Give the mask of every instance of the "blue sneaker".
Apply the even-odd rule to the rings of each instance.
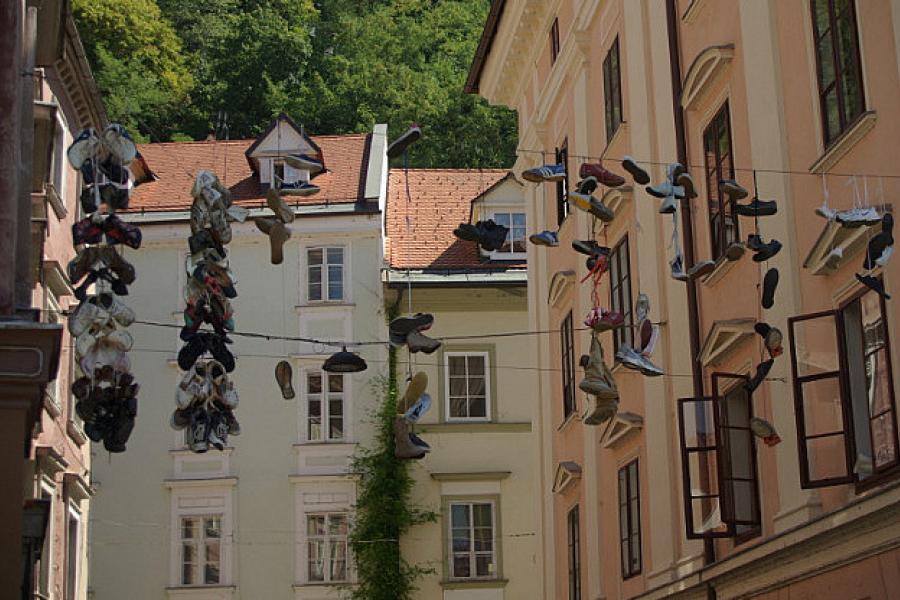
[[[318,193],[320,190],[319,186],[306,182],[298,181],[293,183],[288,183],[282,182],[278,188],[280,193],[285,195],[308,196]]]
[[[529,236],[529,240],[532,244],[551,247],[557,247],[559,244],[558,236],[557,232],[551,231],[542,231],[542,232],[533,234]]]
[[[309,171],[310,174],[316,174],[324,170],[323,163],[313,156],[302,154],[295,154],[293,155],[289,155],[284,158],[285,163],[296,169]]]
[[[560,164],[554,165],[546,165],[526,170],[522,174],[523,179],[530,182],[556,182],[563,181],[566,177],[565,165]]]
[[[426,413],[430,409],[432,402],[430,394],[426,393],[422,393],[414,405],[403,415],[407,422],[414,423],[418,421],[422,415]]]

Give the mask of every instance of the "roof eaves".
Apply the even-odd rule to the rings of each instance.
[[[506,0],[492,0],[489,14],[472,63],[470,68],[464,88],[464,92],[470,94],[477,94],[479,91],[480,78],[488,55],[498,28],[505,8]]]

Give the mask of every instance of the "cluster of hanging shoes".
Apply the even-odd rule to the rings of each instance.
[[[68,264],[67,273],[72,284],[78,284],[74,294],[80,302],[68,319],[68,328],[75,342],[75,361],[78,376],[72,384],[76,412],[83,421],[85,434],[94,442],[103,442],[105,450],[113,453],[124,452],[135,423],[139,386],[134,380],[127,352],[133,347],[133,339],[127,329],[136,319],[135,313],[118,298],[128,294],[127,286],[132,284],[136,277],[135,269],[116,249],[122,245],[135,249],[140,248],[142,237],[140,229],[121,220],[114,211],[127,208],[134,183],[128,165],[138,156],[136,146],[125,128],[113,123],[101,132],[88,128],[79,133],[66,152],[71,166],[80,172],[83,186],[80,195],[80,203],[85,217],[72,225],[72,235],[77,254]]]

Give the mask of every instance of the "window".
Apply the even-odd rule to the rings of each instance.
[[[734,171],[731,139],[729,107],[727,101],[706,128],[703,137],[708,200],[708,207],[713,260],[720,259],[729,245],[739,240],[738,217],[731,202],[720,192],[719,182],[725,179],[734,179]]]
[[[744,386],[747,376],[714,372],[712,376],[713,397],[679,399],[678,404],[686,535],[689,539],[721,537],[733,537],[738,544],[758,534],[761,521],[758,486],[755,439],[751,431],[752,401]]]
[[[633,318],[629,248],[627,235],[610,251],[609,262],[611,310],[622,314],[624,318],[624,326],[613,331],[613,336],[615,352],[618,352],[619,347],[625,344],[633,347]]]
[[[56,117],[52,154],[50,180],[59,198],[64,204],[65,196],[65,179],[68,165],[66,157],[66,125],[64,116],[61,110],[57,110]]]
[[[69,599],[73,599],[77,597],[79,581],[80,547],[81,542],[80,535],[80,515],[75,508],[70,506],[67,519],[66,534],[66,553],[65,560],[66,594],[65,598]]]
[[[608,144],[616,132],[622,120],[621,74],[620,69],[619,41],[616,37],[603,63],[603,72],[605,107],[606,139]]]
[[[450,573],[452,579],[494,578],[499,575],[496,560],[496,537],[494,511],[494,504],[490,502],[451,502],[449,506],[450,514],[449,530],[450,544]]]
[[[322,371],[312,371],[307,373],[307,379],[306,400],[308,409],[307,418],[307,441],[335,441],[344,439],[344,375],[329,373]]]
[[[348,581],[348,517],[346,513],[307,514],[308,582],[343,582]]]
[[[579,508],[577,505],[570,510],[567,516],[567,535],[569,600],[581,600],[580,549],[580,529]]]
[[[312,301],[342,301],[344,297],[343,289],[344,257],[344,247],[317,247],[307,249],[308,269],[308,293],[307,300]]]
[[[813,21],[819,91],[819,98],[823,124],[823,135],[826,147],[841,135],[865,109],[860,53],[854,0],[812,0]]]
[[[448,403],[447,412],[448,420],[474,420],[483,421],[491,419],[490,410],[488,362],[488,352],[471,353],[451,352],[445,352],[445,367],[447,375],[446,388]]]
[[[564,418],[568,418],[571,414],[575,412],[575,382],[574,329],[572,312],[570,311],[560,326],[560,334],[562,365],[562,383]]]
[[[504,258],[503,255],[526,254],[526,218],[525,213],[517,212],[498,212],[493,214],[493,219],[498,225],[502,225],[508,228],[509,230],[506,240],[501,248],[492,254],[498,258]]]
[[[562,224],[569,213],[569,206],[567,198],[567,194],[569,186],[568,175],[568,158],[567,139],[564,139],[561,146],[556,150],[555,157],[555,164],[563,164],[565,168],[566,178],[556,184],[557,198],[557,209],[558,225]]]
[[[550,33],[550,49],[551,65],[553,65],[558,57],[560,49],[560,42],[558,18],[555,18],[551,26]]]
[[[635,460],[618,470],[618,496],[620,531],[620,550],[622,577],[626,579],[641,572],[641,536],[639,479],[638,474],[638,461]]]
[[[180,521],[181,537],[181,585],[218,585],[221,581],[222,515],[183,516]]]
[[[802,487],[807,488],[854,482],[875,481],[895,470],[899,462],[896,413],[884,301],[874,291],[867,291],[837,310],[789,318],[792,365]]]
[[[285,161],[276,159],[272,161],[272,186],[277,188],[280,183],[288,183],[285,177]]]
[[[39,561],[35,568],[37,575],[35,578],[35,586],[36,598],[50,598],[51,591],[52,563],[53,559],[54,515],[54,490],[47,483],[42,482],[40,499],[50,501],[50,505],[44,540]]]

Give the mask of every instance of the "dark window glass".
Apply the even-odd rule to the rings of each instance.
[[[554,64],[559,54],[560,47],[559,26],[558,19],[554,19],[550,31],[550,47],[551,65]]]
[[[607,144],[612,138],[622,121],[622,105],[619,42],[616,37],[603,63],[606,134]]]
[[[564,418],[566,418],[575,411],[575,383],[574,328],[572,311],[567,316],[563,321],[560,327],[560,333],[562,364],[562,383]]]
[[[638,461],[635,460],[618,470],[618,499],[620,528],[620,553],[622,576],[624,580],[641,572],[641,534],[640,511],[640,497],[638,467]]]
[[[569,206],[567,198],[567,194],[569,187],[568,172],[569,174],[567,139],[564,139],[560,147],[556,150],[555,157],[555,164],[563,164],[565,168],[566,176],[565,180],[561,181],[556,184],[557,200],[557,209],[558,225],[561,225],[569,213]]]
[[[609,263],[610,289],[611,299],[610,303],[612,311],[623,314],[625,326],[614,330],[614,345],[616,353],[623,343],[633,347],[633,316],[629,248],[628,239],[626,235],[610,252]]]
[[[580,557],[580,539],[579,508],[577,505],[570,510],[567,516],[568,560],[569,600],[581,600]]]
[[[708,207],[713,259],[717,259],[724,255],[725,249],[731,244],[739,240],[738,217],[731,202],[720,192],[719,181],[734,178],[734,172],[731,137],[729,107],[727,101],[707,127],[703,134],[705,171],[707,185]]]
[[[818,73],[819,97],[823,123],[823,135],[826,146],[832,143],[840,134],[844,132],[865,109],[858,35],[854,0],[811,0]]]

